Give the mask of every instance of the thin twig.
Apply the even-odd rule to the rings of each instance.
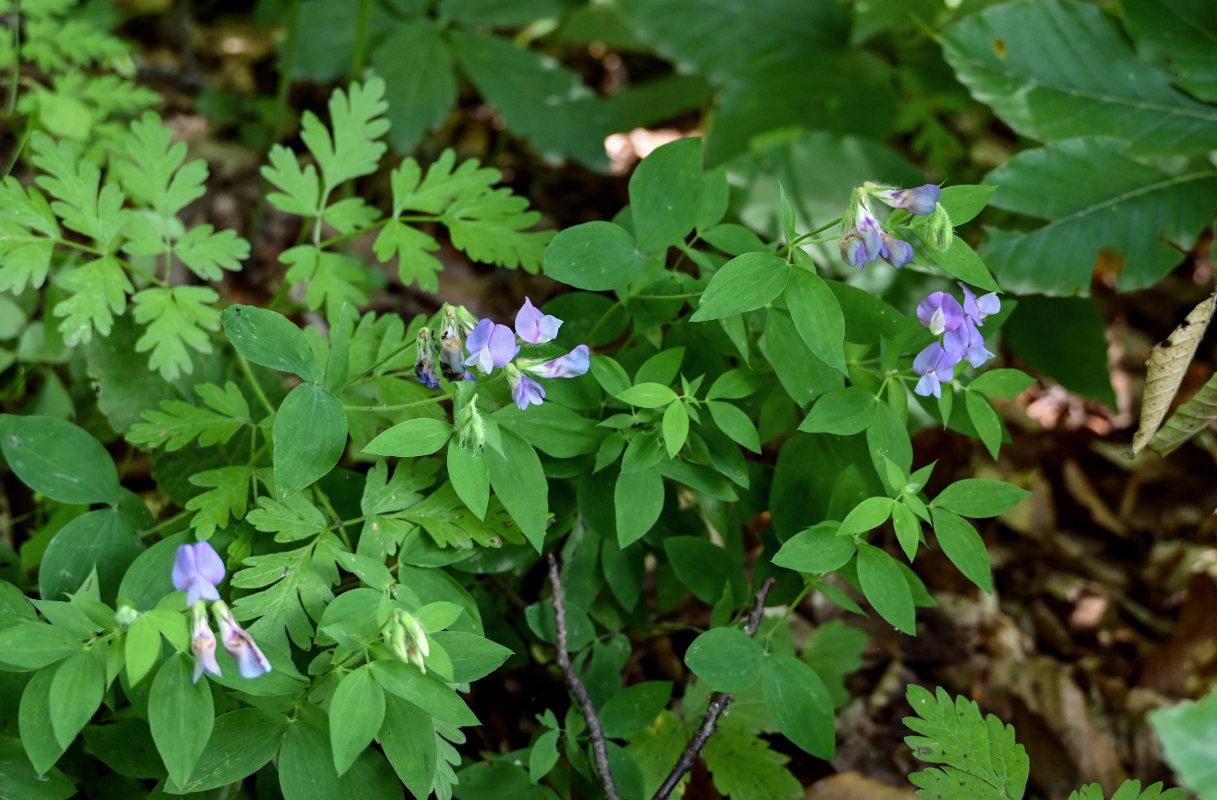
[[[608,759],[606,740],[594,705],[585,686],[572,667],[567,648],[567,637],[563,593],[559,576],[557,560],[551,552],[548,556],[548,575],[552,590],[552,603],[555,617],[557,660],[569,689],[576,698],[588,726],[596,768],[604,788],[607,800],[620,800]]]
[[[733,701],[733,694],[724,692],[715,692],[710,697],[708,708],[702,723],[682,752],[676,764],[654,796],[653,800],[666,800],[682,779],[691,769],[710,738],[718,730],[718,721],[727,710]],[[754,636],[759,628],[766,599],[775,579],[771,577],[765,580],[756,594],[753,606],[744,630],[750,636]]]

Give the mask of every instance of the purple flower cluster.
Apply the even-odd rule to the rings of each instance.
[[[533,404],[541,405],[546,395],[545,389],[531,376],[545,378],[562,378],[575,377],[586,373],[590,364],[590,352],[587,345],[580,345],[565,355],[551,360],[516,359],[520,351],[520,342],[532,345],[545,344],[555,339],[563,320],[543,313],[527,299],[516,315],[514,329],[486,318],[466,326],[458,323],[456,310],[447,309],[444,329],[440,337],[439,366],[445,377],[451,380],[473,380],[472,367],[485,377],[497,369],[506,369],[513,399],[521,411]],[[433,389],[439,386],[431,334],[427,328],[420,332],[418,344],[419,354],[415,369],[419,381]],[[467,333],[464,345],[468,355],[460,350],[461,332]]]
[[[933,214],[937,208],[941,190],[937,185],[929,184],[910,189],[897,189],[868,183],[854,191],[853,198],[844,218],[840,243],[842,258],[848,263],[861,269],[871,261],[881,258],[899,269],[914,258],[914,249],[909,243],[886,232],[871,211],[869,197],[875,197],[892,208],[903,209],[915,215]]]
[[[979,367],[994,355],[985,346],[978,328],[982,327],[984,318],[1000,311],[1000,300],[994,292],[977,298],[964,284],[960,283],[965,298],[962,305],[952,296],[943,292],[934,292],[921,301],[917,308],[918,319],[935,335],[941,338],[924,349],[914,360],[914,372],[921,376],[914,390],[917,395],[941,397],[941,384],[949,382],[953,379],[955,366],[964,359],[973,367]]]
[[[174,587],[187,593],[187,603],[192,611],[191,649],[195,659],[194,681],[197,682],[204,672],[218,676],[222,674],[215,657],[217,640],[208,623],[205,601],[211,601],[211,609],[221,630],[220,640],[236,662],[242,677],[255,678],[271,670],[270,664],[248,633],[236,622],[228,608],[220,599],[216,588],[225,576],[225,566],[212,546],[206,542],[183,546],[178,547],[172,572]]]

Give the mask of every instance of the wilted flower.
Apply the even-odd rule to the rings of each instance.
[[[525,411],[530,404],[540,405],[544,400],[546,393],[543,387],[530,377],[521,374],[512,367],[512,371],[509,376],[512,397],[520,411]]]
[[[178,548],[172,572],[173,583],[176,589],[187,592],[187,605],[192,606],[201,599],[212,600],[220,600],[216,587],[223,579],[225,575],[224,563],[211,545],[205,541],[190,545],[183,545]]]
[[[425,327],[419,331],[417,339],[417,355],[415,365],[415,372],[418,381],[430,388],[438,388],[440,384],[436,371],[436,362],[431,330]]]
[[[863,199],[858,208],[856,222],[856,231],[864,243],[868,262],[885,254],[881,236],[882,230],[879,222],[871,213],[869,208]]]
[[[540,377],[551,378],[568,378],[575,377],[585,374],[590,366],[590,352],[587,344],[577,346],[567,354],[556,359],[536,365],[525,367],[528,371]]]
[[[515,332],[524,341],[531,344],[542,344],[554,340],[563,321],[551,315],[544,314],[531,304],[530,298],[526,297],[524,304],[517,313],[515,320]]]
[[[241,675],[246,678],[255,678],[271,670],[270,664],[247,632],[240,627],[225,604],[217,601],[211,606],[221,630],[221,640],[225,648],[235,660]]]
[[[476,366],[481,373],[488,374],[495,368],[500,368],[511,362],[520,349],[516,344],[514,332],[507,326],[494,323],[489,319],[482,319],[468,338],[467,347],[471,355],[464,361],[465,365]]]
[[[445,378],[452,381],[467,379],[472,379],[473,375],[466,370],[461,327],[457,320],[454,308],[445,305],[444,312],[444,326],[440,335],[439,362],[441,371]]]
[[[876,192],[875,196],[891,207],[907,210],[914,215],[923,215],[931,213],[938,204],[941,193],[940,187],[933,184],[927,184],[909,189],[890,189]]]
[[[840,248],[842,257],[845,262],[860,269],[864,268],[868,260],[867,258],[865,244],[856,230],[849,229],[844,232],[840,239]]]
[[[208,623],[204,602],[200,600],[192,606],[192,627],[191,650],[195,659],[193,682],[197,683],[204,672],[217,676],[222,675],[215,658],[216,648],[216,639]]]

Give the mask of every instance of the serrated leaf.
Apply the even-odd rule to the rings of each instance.
[[[528,202],[504,187],[477,196],[465,195],[457,199],[440,218],[448,228],[454,246],[463,251],[473,260],[514,269],[520,267],[533,274],[538,271],[544,254],[546,245],[554,235],[552,231],[526,231],[540,219],[539,212],[527,210]]]
[[[803,789],[800,783],[783,765],[789,761],[788,756],[770,749],[768,743],[748,731],[733,725],[724,725],[706,744],[703,755],[717,790],[724,796],[728,796],[735,800],[788,800],[802,795]]]
[[[125,224],[130,213],[123,208],[123,193],[116,184],[102,183],[100,170],[92,161],[82,158],[74,145],[68,141],[55,142],[40,131],[35,131],[31,137],[34,164],[44,173],[36,179],[37,184],[54,198],[50,206],[63,222],[64,226],[94,240],[101,252],[110,252],[112,244]]]
[[[204,447],[227,443],[239,429],[250,421],[248,405],[236,384],[229,381],[222,390],[213,384],[199,384],[194,390],[209,408],[204,408],[179,400],[161,400],[160,410],[151,409],[140,412],[144,422],[135,424],[127,434],[128,440],[133,443],[152,447],[163,446],[170,452],[179,449],[196,440]]]
[[[1046,0],[1031,4],[1003,3],[967,17],[944,32],[944,56],[976,99],[992,107],[1003,120],[1021,134],[1046,141],[1101,133],[1126,141],[1134,152],[1145,154],[1203,152],[1217,146],[1217,109],[1190,98],[1171,85],[1172,75],[1133,53],[1115,17],[1090,4]],[[1119,172],[1108,165],[1096,178]]]
[[[314,565],[313,546],[308,545],[294,550],[246,558],[243,563],[246,568],[234,573],[231,580],[233,586],[239,588],[265,588],[237,599],[233,605],[234,615],[241,620],[259,618],[246,629],[257,639],[261,634],[285,645],[284,633],[290,636],[293,643],[304,650],[312,647],[313,626],[304,604],[314,609],[317,617],[333,596],[328,584],[318,573]]]
[[[113,316],[122,313],[126,307],[127,294],[134,289],[119,261],[111,256],[88,262],[58,279],[58,285],[73,294],[55,306],[53,315],[64,318],[58,327],[67,346],[91,342],[94,329],[104,337],[112,330]]]
[[[1055,295],[1087,294],[1098,256],[1105,251],[1122,258],[1122,269],[1117,270],[1116,286],[1123,292],[1150,286],[1176,266],[1217,211],[1217,175],[1210,168],[1171,174],[1134,160],[1124,153],[1126,143],[1108,137],[1091,137],[1053,143],[1043,148],[1023,151],[986,176],[985,182],[999,186],[991,205],[1049,222],[1028,232],[989,229],[990,239],[980,252],[986,263],[1003,278],[1003,287],[1011,291]]]
[[[147,324],[146,332],[136,343],[136,352],[152,351],[148,364],[159,371],[166,381],[174,381],[182,374],[191,374],[194,370],[189,348],[206,355],[212,352],[211,341],[208,331],[218,331],[220,327],[220,314],[212,305],[219,299],[218,293],[208,287],[194,286],[179,286],[171,289],[151,288],[142,290],[133,296],[133,316],[138,323]]]
[[[316,169],[311,163],[302,169],[295,154],[284,145],[273,145],[268,156],[269,165],[262,167],[260,171],[263,177],[281,191],[268,193],[265,198],[280,211],[306,217],[321,214],[321,188]]]
[[[208,172],[207,162],[197,159],[183,166],[187,153],[186,142],[173,143],[173,131],[163,124],[159,115],[150,111],[130,125],[127,135],[123,139],[123,158],[115,163],[115,173],[130,198],[155,211],[161,216],[167,218],[175,215],[191,202],[203,196]]]
[[[310,310],[318,310],[324,305],[327,319],[333,322],[338,320],[343,306],[348,305],[355,309],[367,304],[366,275],[360,260],[343,254],[320,250],[312,245],[301,245],[280,253],[280,260],[289,267],[285,277],[291,283],[309,282],[304,297]]]
[[[1142,450],[1157,433],[1164,419],[1217,307],[1217,295],[1211,295],[1190,311],[1185,319],[1166,339],[1153,347],[1146,366],[1147,373],[1138,428],[1133,437],[1131,451],[1134,455]]]
[[[238,271],[241,267],[240,262],[249,257],[250,244],[232,230],[222,230],[217,233],[210,224],[202,224],[190,229],[172,248],[173,254],[197,276],[202,280],[215,281],[222,279],[223,270]]]
[[[417,281],[420,290],[430,293],[436,293],[439,287],[438,274],[443,268],[443,263],[428,253],[440,250],[440,246],[433,237],[395,218],[389,220],[383,228],[374,243],[374,252],[381,261],[386,261],[396,255],[398,259],[398,272],[401,283],[407,286]]]
[[[363,84],[356,82],[351,84],[347,92],[335,88],[328,104],[332,134],[315,115],[306,112],[302,120],[301,138],[317,161],[324,181],[326,195],[334,188],[348,180],[375,172],[381,157],[387,148],[384,142],[376,141],[389,130],[389,121],[382,116],[388,107],[384,100],[385,83],[381,78],[373,77]]]
[[[199,539],[208,539],[217,529],[227,527],[230,519],[238,522],[245,517],[248,505],[251,471],[246,465],[235,465],[197,472],[189,477],[189,482],[193,485],[209,489],[187,500],[185,508],[196,512],[190,523]]]

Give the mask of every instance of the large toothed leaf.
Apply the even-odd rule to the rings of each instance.
[[[1217,210],[1217,174],[1210,168],[1170,174],[1132,159],[1123,152],[1126,143],[1110,138],[1086,138],[1053,143],[1043,148],[1024,151],[987,176],[984,182],[998,186],[991,205],[1049,222],[1030,231],[989,230],[989,241],[980,253],[1007,290],[1052,295],[1086,294],[1100,253],[1123,259],[1116,286],[1124,292],[1152,285],[1181,261]]]
[[[1132,152],[1141,154],[1202,153],[1217,146],[1217,108],[1198,102],[1173,86],[1171,73],[1137,57],[1114,16],[1089,3],[1042,0],[1032,3],[1010,2],[970,16],[945,31],[943,54],[975,98],[991,107],[1003,120],[1021,134],[1045,141],[1092,135],[1097,131],[1127,142]]]
[[[1180,384],[1217,307],[1217,295],[1213,295],[1196,306],[1166,340],[1155,345],[1147,362],[1147,374],[1139,426],[1133,438],[1131,453],[1135,454],[1143,449],[1156,435],[1179,388]],[[1173,449],[1177,444],[1168,447]]]

